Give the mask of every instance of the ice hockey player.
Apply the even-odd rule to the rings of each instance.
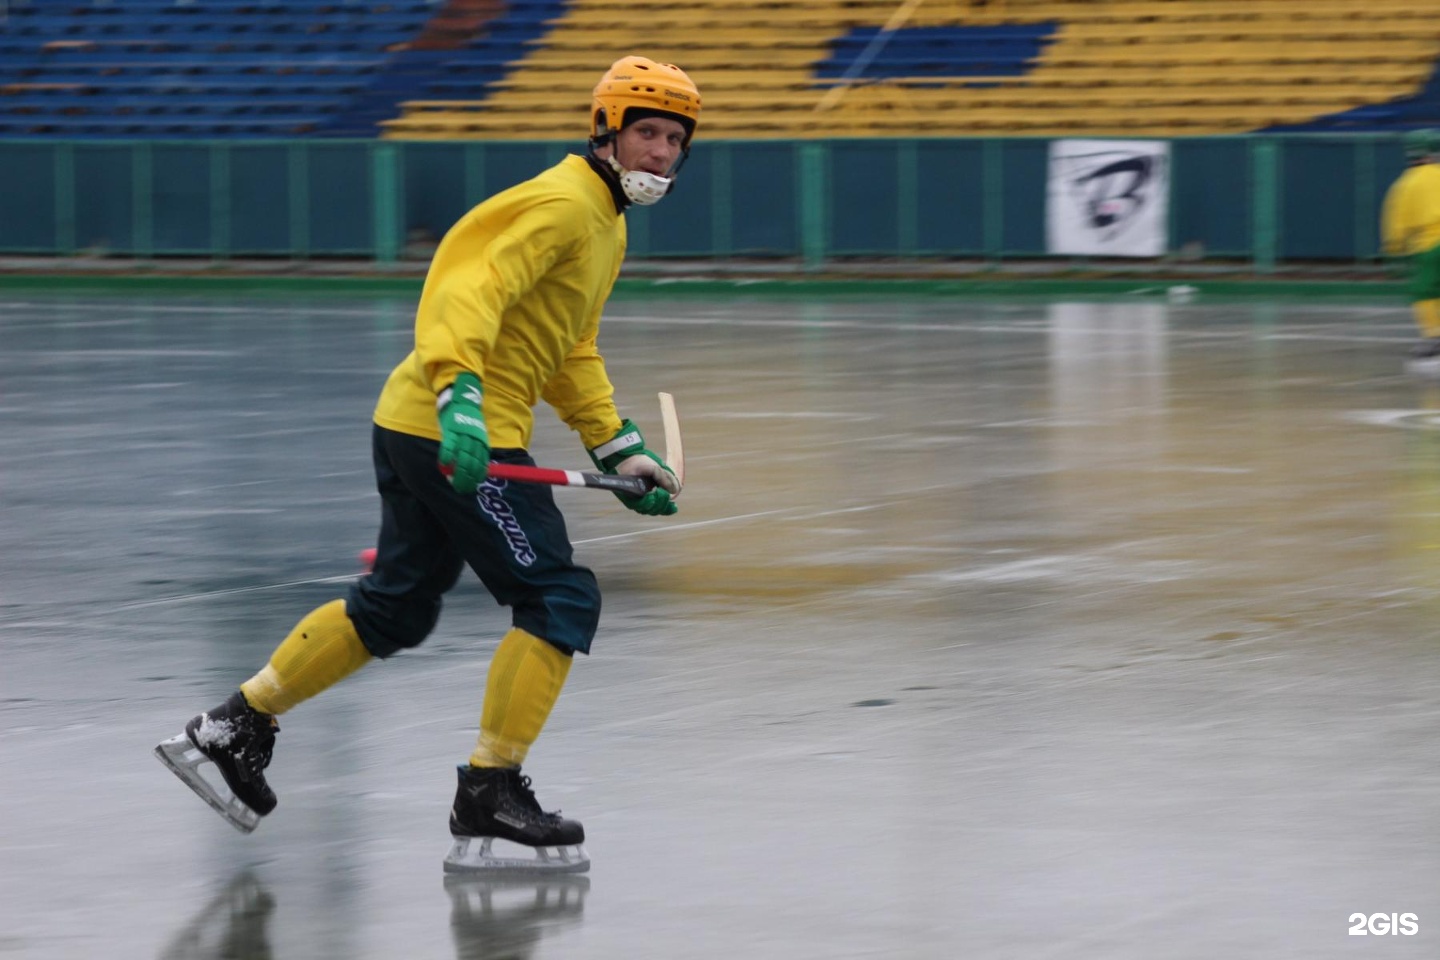
[[[543,399],[578,436],[594,462],[604,472],[645,477],[654,485],[644,496],[616,494],[629,509],[645,515],[673,515],[681,483],[632,422],[620,417],[597,341],[598,326],[626,250],[626,206],[653,204],[666,195],[688,154],[700,113],[700,93],[681,68],[634,55],[617,60],[594,87],[588,149],[479,204],[449,229],[430,265],[417,310],[414,350],[390,373],[374,412],[372,453],[382,510],[374,567],[346,595],[307,614],[276,649],[267,664],[218,706],[190,719],[183,733],[156,746],[158,758],[237,828],[249,833],[278,803],[266,779],[280,716],[368,663],[418,645],[435,629],[444,596],[467,564],[511,615],[512,623],[489,664],[477,745],[459,775],[449,826],[453,839],[446,871],[579,871],[588,868],[582,824],[541,809],[521,768],[566,680],[575,653],[588,653],[598,624],[601,597],[593,572],[577,563],[551,487],[486,479],[489,461],[534,465],[528,451],[535,406]],[[496,839],[518,846],[510,856],[491,849]]]
[[[1422,338],[1410,351],[1410,367],[1418,372],[1440,372],[1440,131],[1421,129],[1405,133],[1402,142],[1408,167],[1387,191],[1382,210],[1381,236],[1383,251],[1388,255],[1408,258],[1410,297],[1414,318]]]

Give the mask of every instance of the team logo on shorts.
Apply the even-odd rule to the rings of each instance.
[[[536,561],[536,555],[510,506],[502,496],[507,481],[487,479],[477,490],[477,501],[482,511],[494,522],[504,535],[515,559],[521,566],[528,567]]]

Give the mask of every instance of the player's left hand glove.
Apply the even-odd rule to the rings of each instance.
[[[593,462],[605,473],[647,477],[655,484],[655,488],[640,497],[616,492],[616,497],[629,509],[641,514],[659,516],[676,514],[678,508],[672,499],[681,493],[681,483],[661,457],[647,448],[641,431],[630,420],[624,420],[618,433],[608,441],[588,451]]]

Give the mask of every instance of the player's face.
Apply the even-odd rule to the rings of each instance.
[[[620,165],[627,170],[648,172],[660,176],[666,175],[680,155],[685,135],[685,127],[678,121],[660,117],[647,117],[626,126],[618,135],[615,142],[616,158]]]

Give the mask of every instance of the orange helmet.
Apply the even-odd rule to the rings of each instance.
[[[595,86],[593,95],[591,139],[603,138],[619,132],[624,126],[624,115],[628,109],[641,108],[649,115],[662,114],[679,121],[686,129],[684,146],[688,148],[698,122],[701,100],[698,89],[682,69],[672,64],[658,63],[642,56],[626,56],[615,62]]]

